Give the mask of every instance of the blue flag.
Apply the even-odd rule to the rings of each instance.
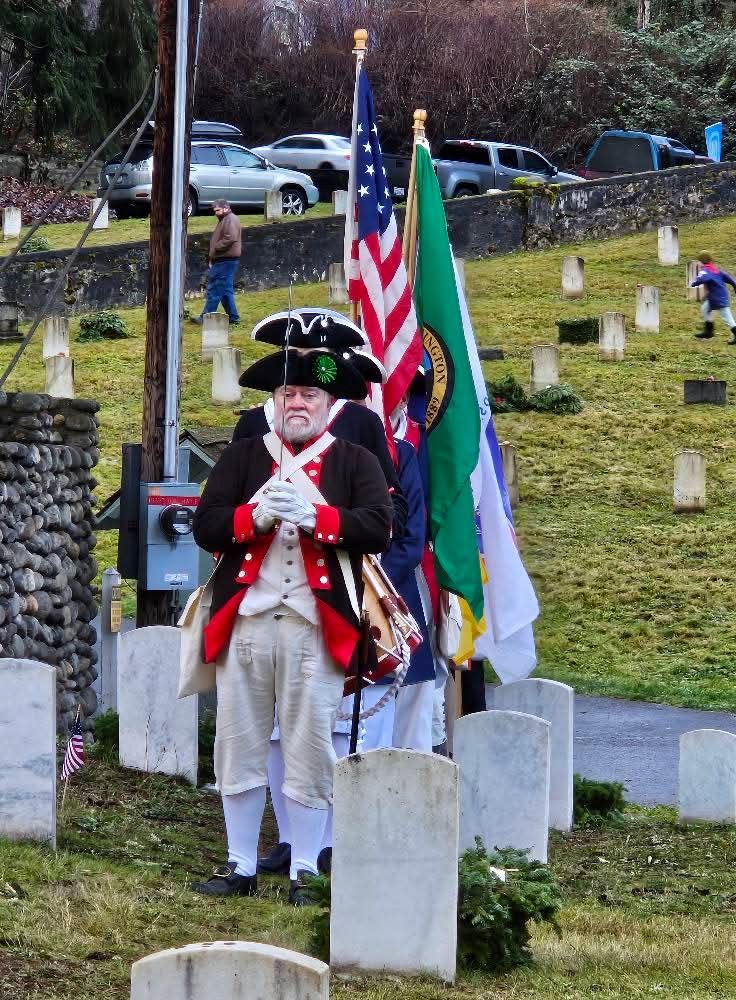
[[[705,129],[705,134],[707,153],[710,158],[716,162],[720,162],[722,158],[722,152],[724,129],[723,121],[709,125]]]

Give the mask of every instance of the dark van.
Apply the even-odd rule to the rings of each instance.
[[[708,157],[700,156],[676,139],[644,132],[619,130],[611,130],[603,133],[593,146],[581,171],[581,176],[590,179],[659,170],[671,167],[711,161]]]

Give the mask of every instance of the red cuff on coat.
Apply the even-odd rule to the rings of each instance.
[[[314,539],[318,542],[336,544],[340,541],[340,513],[337,507],[326,505],[316,505],[316,522],[313,534]]]
[[[253,519],[253,515],[255,508],[255,504],[244,504],[236,507],[233,519],[233,540],[237,543],[244,543],[252,540],[255,534],[255,527]]]

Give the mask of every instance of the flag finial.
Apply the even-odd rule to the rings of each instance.
[[[368,33],[366,29],[361,28],[354,31],[354,46],[353,53],[363,52],[367,49]]]
[[[415,109],[413,116],[414,121],[413,124],[413,129],[415,133],[424,133],[427,119],[427,111],[424,109]]]

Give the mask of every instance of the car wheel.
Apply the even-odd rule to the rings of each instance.
[[[187,208],[187,216],[191,217],[196,215],[199,208],[198,199],[195,191],[190,187]]]
[[[282,190],[282,211],[284,215],[300,216],[304,214],[308,206],[306,195],[300,189],[294,188],[287,188]]]
[[[465,185],[460,185],[455,191],[453,197],[458,198],[472,196],[478,193],[475,189],[469,186]]]

